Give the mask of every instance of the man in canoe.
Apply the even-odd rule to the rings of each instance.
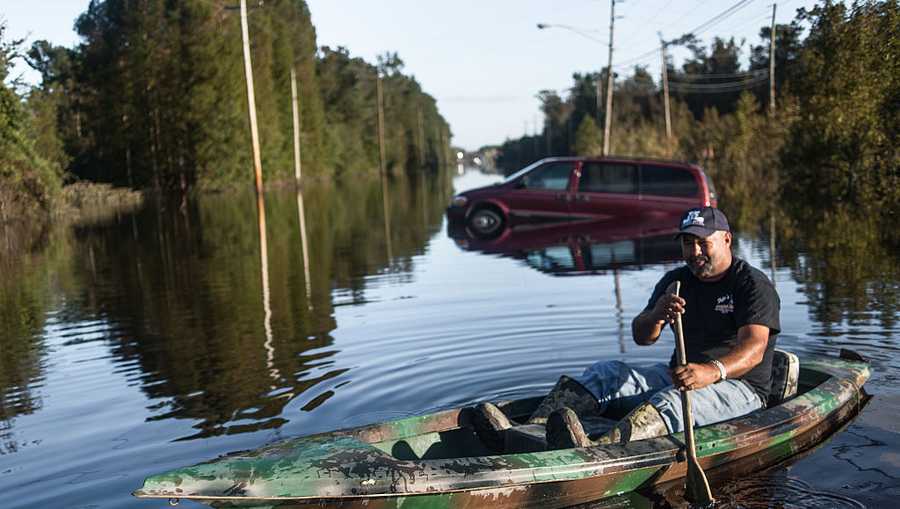
[[[548,448],[585,447],[601,443],[620,443],[684,431],[679,390],[691,390],[693,416],[698,427],[738,417],[765,407],[772,381],[772,358],[779,327],[780,300],[771,281],[760,271],[732,254],[732,235],[725,214],[712,206],[688,210],[682,218],[676,238],[681,244],[685,266],[669,271],[657,284],[645,308],[632,322],[633,339],[639,345],[652,345],[658,340],[664,327],[675,322],[676,314],[682,315],[687,361],[686,366],[677,366],[674,351],[670,362],[644,366],[632,366],[620,361],[600,361],[591,366],[577,379],[563,376],[529,419],[529,424],[546,424]],[[503,431],[512,425],[497,407],[485,402],[477,408],[474,416],[476,431],[489,448],[503,450]],[[581,423],[591,416],[626,414],[610,432],[593,441],[589,438]],[[676,280],[681,282],[680,296],[675,294]]]

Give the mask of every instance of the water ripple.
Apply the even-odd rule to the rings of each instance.
[[[789,477],[777,479],[777,483],[766,477],[751,477],[731,482],[717,493],[716,509],[766,509],[774,507],[786,509],[817,509],[821,508],[840,509],[866,509],[865,505],[849,497],[834,493],[815,489],[805,482],[801,480]]]

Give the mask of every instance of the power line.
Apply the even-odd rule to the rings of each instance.
[[[755,80],[738,83],[733,83],[726,86],[722,85],[713,85],[709,86],[700,84],[692,86],[681,84],[670,83],[670,87],[672,90],[690,93],[719,92],[725,92],[753,88],[757,85],[761,85],[768,81],[767,77],[760,80]]]
[[[739,0],[739,1],[723,11],[702,23],[686,33],[695,35],[710,28],[720,22],[726,19],[750,3],[755,0]],[[655,48],[630,59],[624,61],[614,67],[619,69],[630,66],[643,60],[649,57],[654,57],[661,48],[660,45]]]
[[[737,83],[745,83],[759,81],[763,81],[767,79],[768,70],[763,69],[754,76],[732,81],[708,83],[699,83],[693,80],[672,82],[670,78],[670,83],[682,86],[707,86],[711,87],[718,86],[726,86]],[[696,76],[704,76],[702,75],[693,75]]]
[[[763,21],[769,21],[771,17],[771,13],[768,7],[764,7],[766,13],[752,17],[752,19],[746,19],[746,16],[743,16],[738,19],[736,23],[732,24],[727,24],[724,28],[720,27],[720,30],[724,30],[726,32],[734,32],[739,29],[755,23],[759,23]]]
[[[768,72],[764,69],[755,69],[757,70],[742,71],[731,73],[682,73],[673,75],[676,78],[703,79],[731,78],[763,75]]]
[[[742,28],[755,23],[760,23],[764,21],[768,21],[770,18],[770,14],[769,13],[762,15],[740,24],[731,26],[731,30],[733,31],[737,29]]]
[[[662,12],[665,12],[673,0],[667,0],[665,4],[660,8],[656,9],[656,13],[649,19],[641,22],[641,25],[645,27],[651,26],[652,22],[656,20]],[[636,33],[622,42],[622,47],[627,46],[639,36],[643,38],[645,36]]]
[[[670,4],[671,4],[672,0],[668,0],[659,10],[657,10],[656,14],[646,21],[645,25],[649,26],[652,22],[653,20],[654,22],[663,11],[664,13]]]
[[[708,90],[683,90],[675,88],[671,89],[673,93],[681,95],[709,95],[730,93],[742,91],[751,89],[757,87],[735,87],[730,89]]]
[[[687,11],[682,15],[678,18],[670,23],[659,28],[661,30],[677,24],[678,23],[689,15],[696,11],[704,2],[700,3]]]
[[[676,91],[690,93],[721,93],[753,88],[758,85],[767,82],[769,77],[764,75],[753,79],[736,82],[713,84],[694,84],[670,82],[669,87]]]
[[[751,3],[753,0],[741,0],[724,11],[691,30],[686,33],[697,35],[705,31],[728,18]]]
[[[647,59],[649,57],[655,57],[655,56],[661,48],[661,46],[657,46],[657,47],[630,59],[628,59],[620,63],[613,67],[615,69],[620,69],[633,66],[631,64],[636,64],[643,60]]]

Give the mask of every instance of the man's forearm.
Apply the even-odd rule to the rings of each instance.
[[[744,375],[755,367],[762,361],[768,344],[769,328],[761,325],[745,325],[738,330],[736,345],[729,352],[718,359],[725,366],[728,378],[737,378]]]
[[[655,343],[658,339],[666,322],[663,320],[658,320],[653,317],[652,311],[645,311],[636,316],[632,323],[633,340],[640,345],[649,345]]]

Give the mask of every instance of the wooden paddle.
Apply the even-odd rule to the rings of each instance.
[[[690,390],[681,391],[682,408],[685,425],[684,431],[687,453],[686,497],[693,503],[706,507],[712,505],[714,501],[708,481],[704,472],[699,464],[696,453],[693,429],[694,425],[690,399]],[[677,359],[679,364],[683,366],[687,364],[681,316],[679,312],[676,316],[676,329]],[[681,283],[676,280],[675,296],[679,296]]]

